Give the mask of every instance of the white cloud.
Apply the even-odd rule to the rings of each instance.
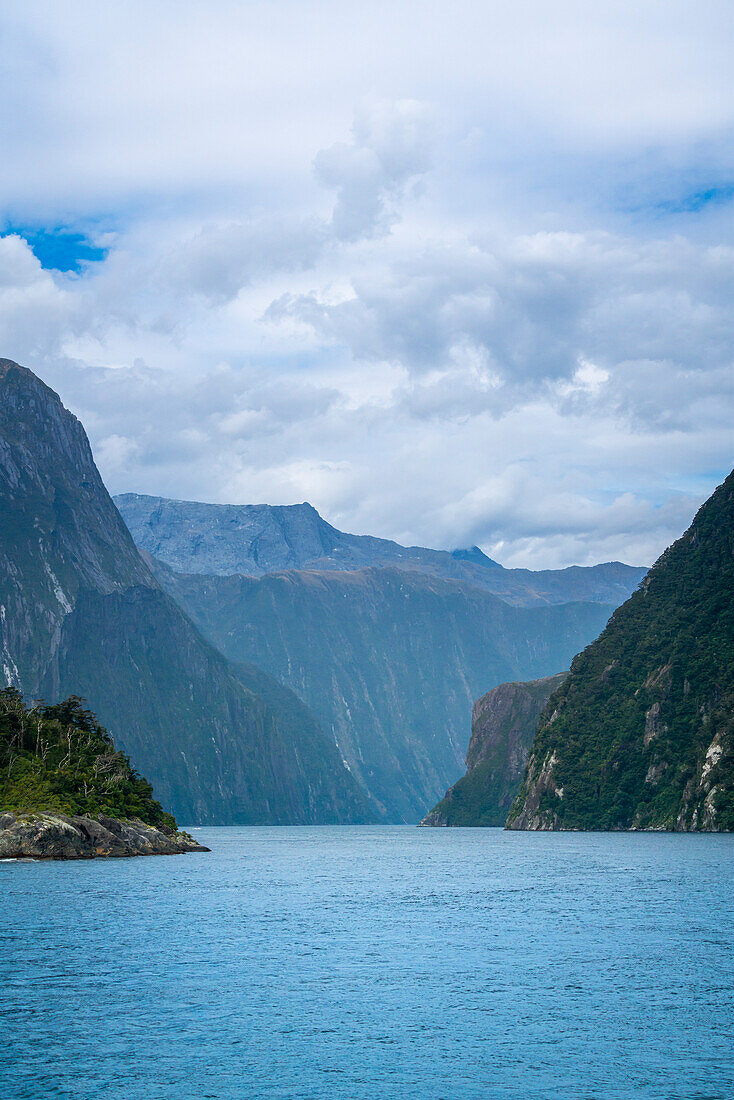
[[[325,186],[337,189],[338,195],[332,218],[333,231],[339,240],[351,241],[385,231],[400,218],[396,205],[410,183],[425,173],[429,168],[433,141],[433,119],[425,104],[412,100],[394,102],[384,101],[360,107],[352,129],[352,141],[337,143],[319,153],[314,162],[317,177]]]
[[[507,564],[554,565],[614,558],[650,562],[732,463],[734,398],[734,245],[728,187],[733,180],[734,72],[728,58],[734,14],[723,2],[586,5],[523,0],[512,6],[468,0],[428,6],[407,0],[370,5],[222,2],[107,5],[31,2],[2,17],[3,164],[0,201],[11,222],[75,225],[110,245],[109,257],[76,276],[45,272],[20,236],[0,236],[0,351],[38,370],[84,420],[109,487],[212,500],[292,502],[307,499],[342,527],[435,545],[479,544]]]
[[[44,270],[25,241],[17,235],[0,236],[0,334],[5,357],[11,357],[15,350],[26,356],[47,356],[59,352],[64,333],[72,331],[83,322],[79,315],[79,302],[50,273]]]

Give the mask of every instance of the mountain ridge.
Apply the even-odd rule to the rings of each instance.
[[[377,566],[388,566],[422,572],[474,584],[510,602],[525,605],[585,601],[616,605],[631,593],[647,570],[615,561],[587,567],[571,566],[561,570],[506,569],[488,557],[477,547],[447,551],[416,546],[406,547],[387,539],[341,532],[323,519],[311,504],[285,505],[232,505],[210,504],[128,493],[113,498],[137,545],[177,572],[192,574],[261,576],[290,569],[319,572],[350,571]]]

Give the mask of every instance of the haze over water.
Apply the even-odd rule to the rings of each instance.
[[[418,830],[411,827],[203,828],[195,834],[214,849],[211,855],[63,863],[0,864],[0,1016],[5,1020],[0,1075],[7,1100],[187,1100],[191,1098],[375,1098],[565,1098],[659,1100],[723,1100],[734,1095],[734,1065],[731,1048],[734,838],[728,835],[610,834],[508,834],[498,830]]]

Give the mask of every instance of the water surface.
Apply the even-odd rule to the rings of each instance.
[[[280,1098],[542,1100],[730,1100],[734,1097],[733,1020],[734,837],[625,834],[533,834],[398,827],[230,828],[197,830],[213,854],[85,862],[0,864],[0,1094],[3,1100],[157,1100]]]

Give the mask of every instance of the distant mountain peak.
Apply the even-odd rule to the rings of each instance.
[[[530,606],[581,601],[617,605],[631,593],[646,571],[619,564],[540,571],[505,569],[476,546],[449,551],[416,546],[407,547],[389,539],[343,532],[328,523],[308,501],[298,505],[205,504],[130,493],[113,498],[138,547],[178,573],[227,576],[240,575],[260,577],[281,571],[338,572],[390,567],[470,584],[496,594],[508,602]]]
[[[503,568],[500,564],[490,558],[477,546],[474,545],[469,548],[461,548],[451,551],[451,555],[454,560],[471,562],[486,568]]]

